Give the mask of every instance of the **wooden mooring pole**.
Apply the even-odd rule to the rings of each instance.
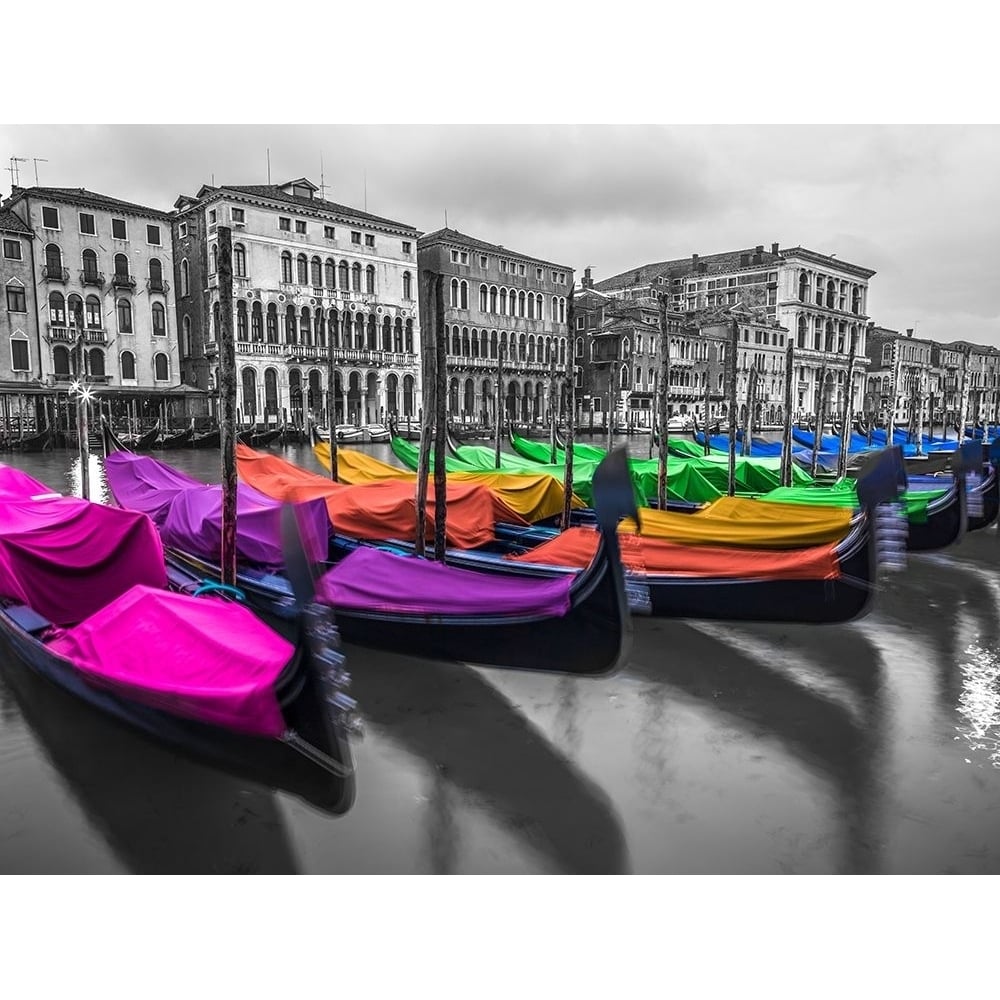
[[[739,328],[738,318],[732,318],[730,348],[726,369],[728,380],[727,390],[729,415],[728,468],[728,496],[735,496],[736,466],[737,397],[737,379]]]
[[[221,225],[217,231],[218,263],[218,282],[220,309],[219,373],[221,410],[220,429],[220,443],[222,474],[222,524],[221,557],[222,583],[235,587],[237,556],[237,527],[236,410],[237,395],[235,346],[233,318],[232,229]]]
[[[785,366],[784,405],[782,436],[781,465],[781,486],[790,486],[792,482],[792,421],[794,366],[794,341],[789,334],[786,351]]]
[[[657,421],[659,433],[657,479],[657,502],[659,510],[667,510],[668,479],[669,429],[668,399],[670,386],[670,362],[667,311],[668,299],[666,293],[658,296],[660,365],[658,374],[656,399],[657,409]]]
[[[436,561],[444,562],[446,553],[447,503],[446,454],[448,386],[447,343],[444,319],[444,309],[443,276],[437,275],[435,285],[435,322],[434,331],[436,347],[436,375],[434,473],[435,519],[435,540],[434,557]]]
[[[567,429],[564,468],[564,499],[562,525],[563,530],[570,528],[573,491],[573,470],[576,408],[576,382],[575,357],[570,353],[567,366],[567,375],[570,387],[567,420]],[[567,326],[569,331],[574,331],[574,287],[570,288],[567,298]]]

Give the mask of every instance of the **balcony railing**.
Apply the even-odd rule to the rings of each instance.
[[[105,275],[100,272],[85,270],[80,271],[80,279],[82,284],[86,286],[91,286],[102,287],[105,283]]]
[[[165,281],[162,279],[148,279],[146,284],[147,286],[147,290],[151,292],[159,292],[164,293],[169,292],[169,283]]]
[[[258,341],[236,341],[236,351],[238,355],[282,358],[289,363],[325,362],[329,357],[331,352],[329,348],[311,345],[266,343]],[[379,367],[397,366],[402,367],[413,366],[416,362],[416,356],[411,352],[398,352],[334,347],[332,351],[334,361],[341,363],[353,363]],[[218,345],[214,342],[208,342],[205,347],[206,355],[218,351]]]
[[[42,269],[42,275],[43,279],[48,281],[66,283],[69,279],[69,272],[67,268],[59,266],[60,267],[45,265]]]
[[[71,329],[63,325],[48,323],[49,335],[48,339],[52,342],[58,342],[75,343],[77,337],[77,333],[75,329]]]
[[[136,283],[135,279],[126,274],[115,273],[112,277],[111,282],[112,286],[116,288],[122,288],[134,290]]]
[[[97,344],[106,345],[108,341],[108,336],[106,331],[102,329],[87,329],[85,332],[85,342],[88,344]]]

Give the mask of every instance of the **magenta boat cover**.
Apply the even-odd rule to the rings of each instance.
[[[221,485],[205,485],[164,463],[149,456],[117,451],[105,459],[108,483],[118,503],[123,507],[147,513],[159,529],[163,544],[218,563],[221,558],[222,490]],[[280,528],[281,501],[273,499],[244,483],[239,483],[237,494],[237,557],[239,561],[276,569],[284,565]],[[301,535],[307,556],[314,563],[327,560],[329,523],[324,499],[319,498],[296,504]]]
[[[13,499],[28,499],[34,496],[47,496],[56,492],[21,470],[0,463],[0,500]]]
[[[135,701],[188,718],[257,736],[279,737],[286,727],[275,693],[275,683],[294,652],[294,646],[260,622],[244,606],[214,598],[198,598],[137,585],[103,609],[47,644],[49,649],[70,661],[93,681]]]
[[[334,608],[409,613],[421,615],[467,616],[537,614],[551,617],[566,615],[571,603],[570,592],[575,576],[564,576],[554,579],[508,578],[452,567],[418,558],[402,556],[371,548],[358,548],[319,579],[316,589],[318,600]]]
[[[76,624],[138,584],[154,587],[167,586],[162,547],[153,524],[144,514],[104,506],[75,498],[57,498],[40,500],[6,500],[0,503],[0,596],[22,602],[57,625]]]

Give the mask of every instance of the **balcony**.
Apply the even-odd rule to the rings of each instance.
[[[161,277],[161,279],[148,279],[146,283],[147,290],[150,292],[155,292],[164,293],[169,292],[170,287],[168,282],[164,281]]]
[[[80,281],[85,286],[93,286],[101,288],[105,285],[105,275],[100,272],[85,270],[80,271]]]
[[[63,267],[56,267],[45,265],[42,269],[42,278],[47,281],[65,283],[69,280],[69,272],[67,268]]]
[[[126,274],[115,273],[112,277],[111,283],[114,288],[126,289],[131,291],[135,289],[136,283],[135,279]]]
[[[77,334],[75,329],[71,329],[64,325],[49,323],[48,326],[49,333],[48,338],[50,342],[75,343],[77,338]]]
[[[84,336],[86,344],[93,344],[106,345],[108,342],[108,336],[106,331],[102,329],[96,329],[90,328],[85,331]]]

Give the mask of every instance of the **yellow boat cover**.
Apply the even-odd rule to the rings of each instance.
[[[853,509],[762,502],[754,498],[720,497],[692,514],[646,509],[641,512],[641,535],[688,544],[777,549],[801,548],[837,542],[849,533]],[[635,520],[625,519],[618,530],[627,533],[636,533]]]
[[[564,493],[562,484],[549,474],[530,475],[480,472],[448,472],[447,479],[452,482],[475,484],[487,487],[507,505],[529,522],[536,522],[559,514],[563,511]],[[416,473],[390,465],[356,450],[338,447],[338,478],[342,483],[356,484],[392,479],[416,482]],[[318,442],[313,448],[315,456],[325,469],[330,470],[330,451],[328,442]],[[574,495],[571,503],[574,508],[583,508],[585,504]],[[433,490],[433,472],[427,488]]]

